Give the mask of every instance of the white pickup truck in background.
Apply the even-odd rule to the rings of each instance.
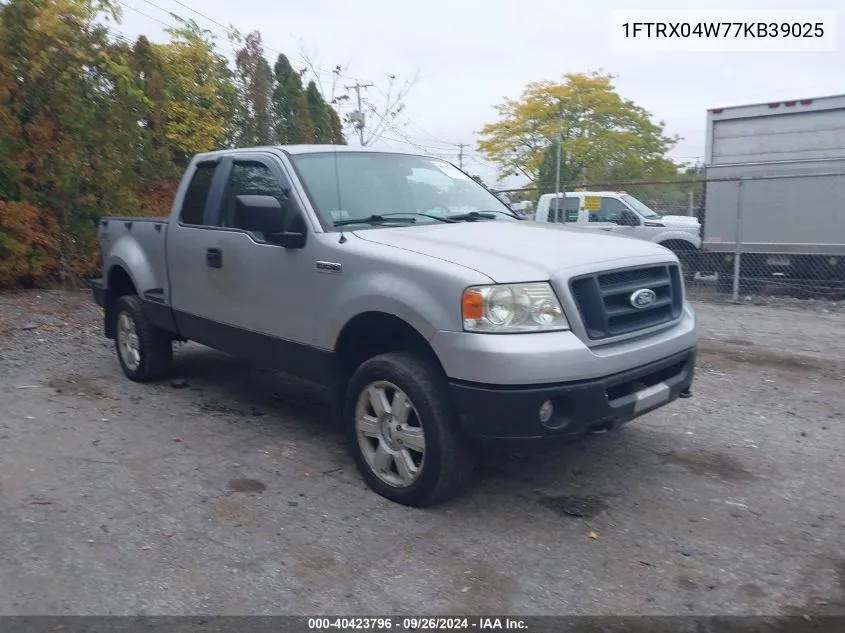
[[[636,198],[624,192],[597,191],[593,192],[581,192],[577,191],[558,194],[551,193],[541,195],[533,218],[535,222],[560,224],[567,228],[596,232],[600,231],[615,235],[651,241],[672,250],[678,257],[685,272],[685,276],[691,277],[699,267],[701,240],[701,226],[696,217],[672,215],[660,215]],[[562,209],[558,209],[558,199],[566,201],[560,205]]]

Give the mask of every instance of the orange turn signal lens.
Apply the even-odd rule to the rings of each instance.
[[[463,292],[462,305],[462,318],[465,320],[475,320],[482,319],[484,315],[484,296],[477,290],[469,289]]]

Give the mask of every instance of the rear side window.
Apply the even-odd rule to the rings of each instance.
[[[185,194],[180,214],[180,222],[184,224],[203,225],[204,212],[216,166],[216,164],[200,164],[196,168]]]
[[[569,222],[578,222],[578,212],[580,204],[580,199],[576,197],[559,198],[555,197],[550,200],[550,205],[548,217],[548,222],[552,223]],[[565,213],[565,218],[558,208],[558,200],[562,200]]]

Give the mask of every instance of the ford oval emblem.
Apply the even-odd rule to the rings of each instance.
[[[637,290],[631,294],[629,299],[630,303],[634,308],[641,309],[651,306],[657,299],[656,293],[652,290],[647,288]]]

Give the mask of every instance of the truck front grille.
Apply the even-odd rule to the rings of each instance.
[[[672,321],[680,317],[682,310],[683,290],[681,276],[675,264],[662,264],[644,267],[630,268],[583,275],[570,280],[570,287],[588,336],[592,341],[630,333]],[[632,294],[641,289],[649,289],[655,293],[655,301],[644,307],[635,307],[632,302]]]

